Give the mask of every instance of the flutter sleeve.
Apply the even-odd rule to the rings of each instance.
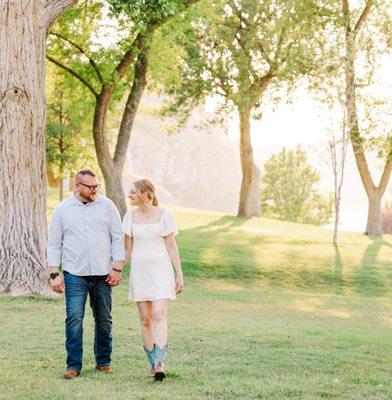
[[[165,210],[162,217],[162,236],[164,237],[172,233],[175,235],[178,235],[178,231],[176,225],[176,224],[171,214],[168,210]]]
[[[130,210],[129,212],[128,210],[124,216],[122,224],[122,231],[127,235],[130,237],[132,237],[132,223]]]

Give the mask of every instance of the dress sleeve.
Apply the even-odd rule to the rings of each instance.
[[[130,211],[127,211],[124,216],[122,224],[122,231],[127,235],[130,237],[132,237],[132,224],[131,215]]]
[[[164,237],[172,233],[175,235],[178,235],[178,230],[177,230],[175,222],[171,214],[168,210],[164,210],[162,217],[162,236]]]

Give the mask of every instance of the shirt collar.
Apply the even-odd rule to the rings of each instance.
[[[85,204],[79,200],[77,198],[75,192],[69,197],[69,204],[71,205],[75,205],[84,206]],[[102,201],[102,199],[100,195],[97,195],[96,199],[92,202],[87,203],[86,206],[89,206]]]

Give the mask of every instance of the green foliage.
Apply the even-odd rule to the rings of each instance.
[[[94,0],[75,5],[62,14],[52,28],[48,37],[47,54],[73,71],[88,83],[95,92],[99,93],[102,84],[106,84],[113,79],[114,69],[126,51],[131,48],[136,32],[135,24],[125,15],[117,17],[108,12],[106,1]],[[123,82],[117,82],[114,99],[121,100],[131,81],[133,68],[130,69]]]
[[[46,156],[48,168],[50,168],[56,177],[63,177],[71,175],[78,169],[85,168],[89,168],[97,170],[97,165],[94,153],[94,147],[89,128],[92,117],[92,102],[85,88],[60,70],[48,65],[46,84],[47,110],[46,149]]]
[[[134,75],[141,55],[147,58],[151,77],[165,76],[170,80],[167,66],[170,62],[171,56],[175,57],[175,51],[168,53],[164,38],[152,42],[156,30],[169,19],[180,13],[197,0],[150,0],[128,1],[112,0],[108,2],[101,0],[85,0],[66,11],[56,22],[49,35],[47,52],[50,60],[67,71],[63,73],[64,78],[69,82],[68,78],[74,81],[73,85],[87,87],[86,97],[92,99],[91,108],[95,107],[95,101],[102,92],[109,99],[108,106],[108,111],[105,115],[106,127],[105,138],[112,152],[117,143],[118,133],[121,118],[127,110],[123,106],[131,90],[144,77]],[[121,77],[118,69],[122,65]]]
[[[355,72],[355,99],[361,139],[361,144],[365,151],[373,152],[381,159],[385,160],[392,155],[391,106],[391,96],[386,88],[389,81],[389,75],[385,72],[388,67],[388,60],[392,55],[391,39],[392,35],[392,23],[391,25],[392,10],[390,1],[372,0],[370,9],[361,28],[355,35],[355,52],[354,56]],[[335,2],[331,22],[325,35],[321,36],[319,49],[321,62],[318,69],[314,70],[309,81],[309,88],[321,98],[321,102],[329,103],[330,107],[335,107],[346,102],[346,54],[345,27],[347,22],[339,2]],[[351,0],[349,18],[353,30],[365,7],[365,2],[357,2]],[[335,119],[336,111],[332,111],[332,119]]]
[[[176,101],[171,107],[171,111],[177,111],[182,107],[192,108],[194,103],[208,95],[214,95],[221,98],[222,104],[220,111],[225,112],[234,108],[240,109],[249,105],[253,108],[259,108],[267,87],[280,87],[283,81],[289,84],[295,83],[299,77],[316,67],[318,59],[318,42],[317,35],[329,20],[330,10],[318,1],[279,0],[258,2],[251,0],[229,1],[202,2],[193,10],[193,14],[177,18],[164,28],[171,33],[173,42],[183,48],[184,55],[179,55],[181,61],[175,60],[181,76],[176,85],[166,88],[170,93],[176,96]]]
[[[182,0],[136,0],[132,1],[126,0],[110,0],[109,2],[114,15],[120,16],[124,14],[128,16],[138,28],[140,30],[147,28],[149,24],[162,23],[174,16],[184,9],[185,4],[190,2]]]
[[[308,162],[306,154],[299,145],[295,150],[286,150],[284,147],[280,153],[272,155],[270,159],[265,162],[264,169],[264,174],[262,179],[261,202],[262,212],[264,216],[288,221],[318,225],[322,225],[328,223],[332,215],[332,200],[331,196],[324,196],[318,192],[315,185],[319,182],[320,178],[318,174]]]

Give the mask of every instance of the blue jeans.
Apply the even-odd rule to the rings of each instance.
[[[91,280],[87,278],[65,273],[64,278],[65,283],[66,315],[65,325],[66,337],[67,363],[67,369],[81,371],[82,367],[83,347],[83,320],[85,312],[85,307],[88,293],[90,297],[90,304],[95,322],[94,347],[96,366],[111,365],[112,337],[112,319],[111,315],[112,301],[111,293],[113,288],[104,280]]]

